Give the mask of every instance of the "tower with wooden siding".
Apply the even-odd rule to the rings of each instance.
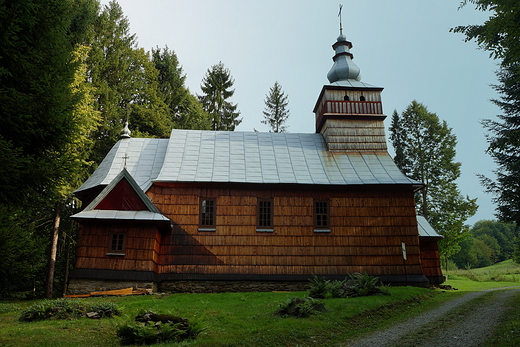
[[[169,139],[142,139],[125,136],[112,149],[96,171],[75,193],[88,204],[86,209],[73,217],[81,224],[76,265],[72,282],[104,281],[109,289],[117,289],[118,281],[153,282],[165,289],[182,290],[201,290],[215,288],[265,288],[270,290],[287,288],[296,283],[305,284],[313,275],[342,279],[353,272],[366,272],[386,282],[425,285],[429,283],[425,273],[437,277],[434,245],[421,246],[415,208],[414,193],[422,184],[403,175],[387,152],[380,89],[360,81],[359,69],[352,61],[351,44],[341,34],[334,46],[334,64],[328,75],[330,84],[324,86],[315,107],[316,132],[311,134],[173,130]],[[427,253],[429,266],[423,266],[422,259]],[[119,198],[132,204],[118,203]],[[266,283],[277,284],[262,287]]]

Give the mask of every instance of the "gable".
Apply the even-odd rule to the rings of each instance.
[[[123,177],[115,186],[94,208],[97,210],[113,210],[136,211],[148,210],[148,209],[144,202],[131,185],[126,178]]]

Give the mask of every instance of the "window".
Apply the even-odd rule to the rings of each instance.
[[[366,101],[366,100],[365,96],[360,96],[360,101]]]
[[[216,208],[214,199],[201,199],[200,212],[200,222],[199,231],[215,231],[216,222],[215,219],[215,212]]]
[[[257,210],[257,232],[273,232],[273,200],[269,199],[268,200],[264,199],[258,199]]]
[[[125,255],[125,251],[126,235],[125,233],[118,232],[114,232],[110,234],[108,251],[106,255]]]
[[[347,95],[344,96],[344,101],[349,101],[349,96]]]
[[[330,232],[329,213],[330,215],[329,206],[329,202],[325,200],[315,201],[314,204],[315,226],[315,232]]]

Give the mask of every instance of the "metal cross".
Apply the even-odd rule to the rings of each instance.
[[[343,5],[341,4],[339,4],[339,12],[338,16],[340,20],[340,35],[342,35],[342,18],[341,13],[342,15],[342,9]]]
[[[126,152],[125,154],[122,158],[124,159],[124,167],[126,170],[127,159],[129,159],[129,157]]]

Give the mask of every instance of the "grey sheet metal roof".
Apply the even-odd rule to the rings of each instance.
[[[155,213],[150,211],[131,211],[109,210],[92,210],[88,211],[83,211],[76,214],[72,216],[75,220],[88,219],[96,219],[119,220],[127,220],[148,221],[169,222],[169,219],[163,215],[159,213]]]
[[[126,168],[142,190],[145,191],[152,185],[151,180],[157,176],[162,166],[169,139],[129,138],[128,138],[120,140],[116,143],[93,174],[74,192],[77,193],[102,185],[108,185],[123,169],[125,165],[125,161],[124,157],[128,157],[126,160]]]
[[[173,129],[170,139],[155,139],[133,138],[123,139],[117,142],[91,177],[74,192],[79,193],[98,186],[109,185],[123,169],[126,155],[126,168],[141,189],[146,192],[153,182],[216,182],[263,183],[338,185],[397,184],[413,185],[418,187],[422,184],[403,175],[386,152],[328,152],[323,136],[315,133],[285,133],[239,132],[186,130]]]
[[[221,182],[307,184],[330,185],[397,184],[421,185],[421,183],[410,179],[403,175],[386,152],[350,153],[330,153],[321,134],[242,132],[226,132],[183,130],[172,130],[163,166],[155,181],[160,182]]]
[[[417,215],[418,228],[419,232],[419,236],[424,237],[432,237],[443,238],[443,236],[437,233],[429,223],[426,219],[425,217]]]

